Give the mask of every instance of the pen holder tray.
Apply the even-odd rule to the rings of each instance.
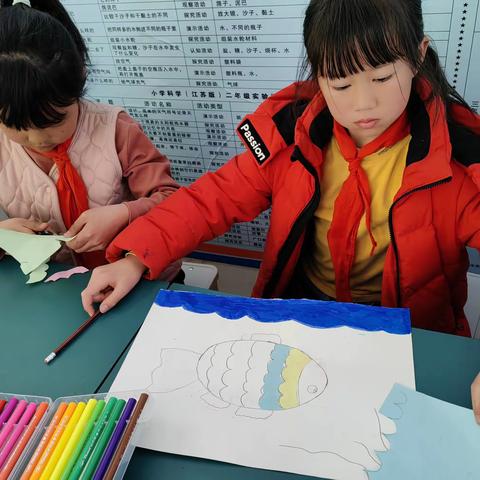
[[[126,401],[130,398],[137,400],[143,391],[122,391],[124,392],[106,393],[61,397],[57,398],[51,405],[26,448],[8,479],[9,480],[16,480],[21,478],[23,473],[29,464],[31,457],[36,454],[36,450],[62,402],[68,404],[73,403],[77,404],[81,402],[87,403],[90,399],[107,401],[112,397]],[[121,480],[123,477],[142,431],[143,425],[147,422],[151,415],[152,400],[150,396],[143,410],[128,441],[127,445],[113,477],[113,480]],[[87,437],[85,444],[89,441]],[[95,425],[97,425],[98,419]],[[45,462],[45,465],[49,462]]]

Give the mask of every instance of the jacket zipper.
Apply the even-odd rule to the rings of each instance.
[[[296,220],[292,228],[277,257],[277,262],[271,277],[264,289],[262,296],[266,298],[270,297],[288,261],[293,250],[298,242],[302,232],[305,230],[307,220],[312,217],[318,205],[320,198],[320,184],[317,173],[314,168],[303,155],[297,146],[292,156],[292,161],[299,160],[306,170],[313,176],[315,183],[315,189],[311,198]]]
[[[406,197],[414,193],[425,190],[428,190],[443,184],[449,183],[452,179],[452,177],[447,177],[443,179],[424,186],[418,187],[404,194],[395,201],[391,206],[389,210],[389,214],[388,218],[389,228],[390,237],[394,252],[396,268],[397,286],[397,306],[400,307],[401,305],[400,272],[399,261],[399,256],[398,247],[395,238],[393,223],[393,210],[396,205],[402,200]]]

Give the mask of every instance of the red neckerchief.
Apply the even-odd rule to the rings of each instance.
[[[409,125],[406,110],[389,128],[378,137],[361,148],[357,147],[345,128],[335,121],[333,131],[342,155],[349,164],[350,173],[335,201],[332,222],[327,237],[332,260],[335,272],[336,300],[340,301],[351,302],[350,275],[355,259],[356,240],[360,221],[365,213],[367,229],[372,243],[372,256],[377,245],[371,229],[371,193],[367,176],[361,165],[362,159],[384,148],[391,147],[408,135],[409,131]]]
[[[70,138],[50,151],[45,152],[33,151],[36,153],[54,161],[59,171],[59,177],[56,186],[58,192],[60,207],[64,223],[68,230],[82,212],[89,208],[87,191],[84,183],[80,175],[72,164],[68,154],[68,150],[71,144],[72,139]]]
[[[64,223],[68,230],[82,213],[89,209],[88,196],[86,187],[80,175],[76,169],[72,164],[68,154],[68,150],[71,144],[72,138],[70,138],[50,151],[45,152],[33,151],[42,156],[53,160],[57,167],[59,172],[59,177],[56,184],[61,212]],[[78,263],[89,268],[93,268],[106,263],[105,255],[105,251],[96,251],[78,254],[74,254]]]

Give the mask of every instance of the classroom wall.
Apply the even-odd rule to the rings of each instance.
[[[204,0],[195,2],[180,0],[135,1],[129,0],[63,0],[65,5],[78,25],[88,44],[93,63],[90,74],[88,95],[95,100],[122,105],[140,122],[159,149],[170,157],[175,177],[183,184],[189,184],[206,172],[215,170],[244,149],[233,130],[246,113],[253,111],[262,100],[299,77],[299,66],[303,57],[302,24],[307,0]],[[479,0],[423,0],[425,28],[430,36],[451,81],[474,107],[478,108],[480,96],[480,29]],[[225,252],[235,255],[257,258],[262,249],[268,224],[268,211],[252,223],[235,225],[230,232],[213,242]]]

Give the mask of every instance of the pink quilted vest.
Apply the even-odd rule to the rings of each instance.
[[[116,151],[115,136],[117,118],[122,108],[88,101],[82,99],[77,127],[68,153],[72,163],[80,174],[87,189],[90,208],[121,203],[132,199],[127,186],[122,180],[122,167]],[[58,178],[58,170],[55,164],[47,174],[38,167],[22,146],[11,141],[0,131],[0,208],[11,218],[15,217],[31,219],[49,223],[54,231],[60,234],[66,231],[60,209],[59,201],[55,184]],[[67,249],[62,249],[55,258],[58,261],[72,263],[72,257]],[[179,269],[179,264],[175,264],[166,269],[162,277],[170,279]]]
[[[128,194],[128,190],[122,182],[122,168],[116,152],[115,139],[116,120],[121,108],[81,100],[79,119],[69,152],[71,161],[83,179],[87,189],[90,207],[95,207],[119,203],[130,198]],[[55,184],[58,178],[58,168],[54,165],[48,175],[39,168],[22,146],[10,141],[0,132],[0,202],[0,207],[10,218],[15,217],[26,218],[49,223],[56,233],[63,233],[66,229],[62,218]]]

